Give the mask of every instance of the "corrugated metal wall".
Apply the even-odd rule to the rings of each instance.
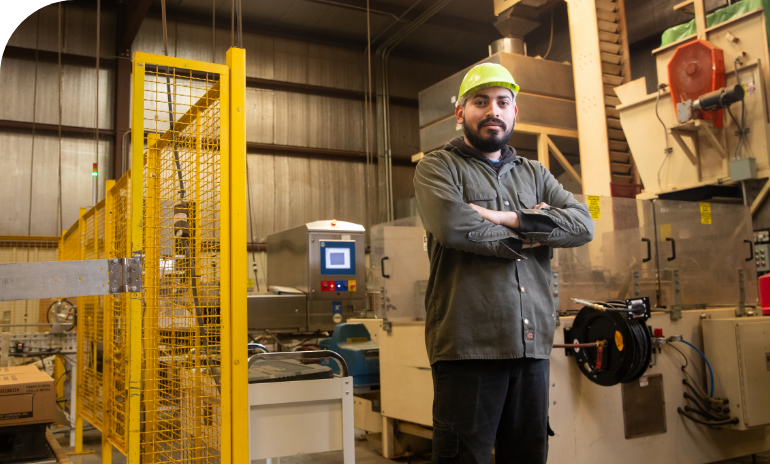
[[[355,159],[347,160],[319,155],[270,150],[249,149],[248,156],[251,191],[251,216],[255,240],[260,240],[268,234],[311,221],[330,218],[366,224],[364,161]],[[276,145],[365,152],[364,101],[295,92],[249,88],[247,92],[247,142]],[[251,77],[364,92],[366,83],[366,58],[363,51],[245,33],[243,39],[247,54],[247,76]],[[457,71],[461,66],[456,67],[395,57],[391,61],[391,95],[416,99],[419,91]],[[203,60],[212,59],[212,27],[168,22],[169,53],[180,57]],[[407,158],[419,151],[419,128],[417,108],[392,105],[393,157]],[[162,27],[159,19],[146,18],[135,41],[133,50],[162,53]],[[396,165],[393,170],[394,201],[413,196],[413,166]],[[230,42],[230,28],[217,30],[215,60],[223,64]],[[370,221],[376,221],[376,169],[371,167]]]
[[[344,158],[297,151],[249,148],[248,157],[252,201],[251,214],[255,241],[269,234],[310,221],[332,218],[366,224],[365,158]],[[365,153],[364,101],[300,91],[251,88],[247,92],[247,141],[261,144]],[[365,51],[246,33],[243,38],[247,54],[247,77],[363,92],[366,87]],[[34,60],[4,58],[0,72],[0,83],[15,90],[0,95],[0,119],[32,122],[33,99],[36,103],[36,123],[58,124],[57,63],[38,63],[37,88],[34,84]],[[31,141],[31,133],[5,129],[0,132],[0,143],[14,148],[0,153],[0,163],[15,167],[0,174],[0,201],[15,204],[0,222],[0,234],[25,233],[28,218]],[[58,234],[56,217],[58,144],[55,136],[36,134],[32,207],[32,234]],[[77,208],[91,205],[90,165],[94,152],[93,136],[66,136],[63,148],[64,227],[77,219]],[[95,69],[68,64],[64,67],[62,124],[92,128],[95,124]],[[462,68],[392,56],[390,72],[391,96],[416,99],[419,91]],[[169,55],[212,62],[212,27],[169,20],[168,27]],[[64,4],[65,53],[94,56],[95,12],[82,6]],[[37,13],[24,22],[14,34],[8,45],[33,49],[38,42],[41,50],[56,51],[57,5],[52,5],[40,11],[39,39]],[[392,105],[393,158],[407,158],[419,151],[419,130],[417,107]],[[99,128],[114,129],[114,69],[101,69]],[[135,40],[132,50],[163,54],[162,27],[159,18],[146,18]],[[413,196],[412,178],[415,167],[403,162],[393,167],[394,201]],[[102,57],[114,56],[114,12],[102,11]],[[105,138],[100,146],[101,197],[113,150],[112,142]],[[217,29],[215,62],[225,63],[225,53],[230,44],[229,22],[226,28]],[[376,221],[376,168],[372,166],[369,218]]]
[[[92,166],[96,150],[94,135],[68,133],[63,136],[61,145],[62,195],[62,221],[58,213],[59,179],[59,141],[57,133],[37,131],[33,137],[31,130],[2,128],[0,132],[0,167],[0,204],[4,205],[0,221],[0,235],[41,235],[56,236],[61,234],[60,223],[66,228],[78,219],[78,208],[92,205]],[[57,125],[59,121],[58,64],[35,59],[33,54],[30,59],[3,58],[0,70],[0,120],[31,122],[37,123]],[[77,65],[62,65],[62,125],[93,128],[96,124],[96,69]],[[51,5],[32,15],[20,25],[9,40],[9,46],[57,52],[58,5]],[[91,56],[95,55],[96,11],[77,5],[65,5],[63,9],[63,53]],[[113,129],[114,71],[101,67],[99,78],[99,128]],[[99,137],[99,198],[104,198],[104,183],[111,168],[113,148],[109,137]],[[114,13],[102,12],[101,57],[113,57],[114,51]]]

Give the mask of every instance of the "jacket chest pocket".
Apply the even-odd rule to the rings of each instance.
[[[463,198],[466,203],[475,203],[483,201],[493,201],[497,199],[498,195],[495,189],[485,185],[475,184],[465,184],[463,187]]]
[[[517,192],[518,199],[520,204],[520,209],[531,209],[538,204],[536,195],[530,193],[524,192]]]

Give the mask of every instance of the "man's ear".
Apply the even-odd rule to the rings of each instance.
[[[518,112],[518,106],[516,105],[514,105],[514,117],[517,118]]]
[[[457,124],[461,124],[463,123],[464,113],[464,105],[457,105],[455,109],[455,113],[457,121]]]

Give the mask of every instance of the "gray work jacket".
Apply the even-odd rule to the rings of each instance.
[[[576,201],[540,163],[520,157],[502,167],[498,174],[486,163],[448,145],[425,156],[417,165],[414,181],[418,209],[427,233],[430,274],[426,295],[426,346],[431,364],[445,360],[479,359],[548,358],[551,352],[557,314],[551,296],[550,247],[577,247],[592,241],[594,228],[587,206]],[[468,203],[499,211],[517,211],[525,215],[540,215],[538,220],[549,222],[549,232],[518,233],[510,228],[484,220]],[[518,240],[538,242],[545,246],[521,249]],[[548,210],[535,210],[531,208],[543,201],[552,207]]]

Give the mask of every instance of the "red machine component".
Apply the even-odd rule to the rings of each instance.
[[[663,332],[662,328],[655,328],[654,331],[654,337],[658,338],[662,338],[663,336]]]
[[[696,40],[678,47],[668,64],[668,78],[670,90],[675,112],[679,103],[690,100],[694,101],[703,95],[721,88],[725,86],[725,69],[723,51],[709,42],[702,40]],[[711,120],[715,128],[723,128],[723,109],[708,111],[700,111],[701,119]]]
[[[770,316],[770,274],[766,274],[759,278],[759,289],[760,303],[762,310],[764,316]]]

